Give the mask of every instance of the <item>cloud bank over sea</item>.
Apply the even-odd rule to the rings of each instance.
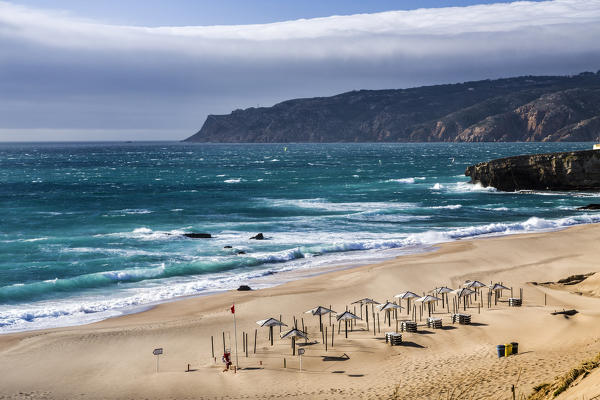
[[[96,139],[127,138],[184,138],[199,128],[208,114],[227,113],[236,108],[267,106],[289,98],[328,95],[355,89],[395,88],[528,74],[567,74],[600,69],[600,0],[559,0],[540,2],[522,2],[337,16],[257,25],[158,27],[111,25],[61,12],[34,9],[0,1],[0,91],[0,140],[82,138]]]

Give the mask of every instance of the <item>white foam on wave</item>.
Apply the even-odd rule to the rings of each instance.
[[[122,257],[149,256],[160,257],[166,254],[162,252],[154,252],[138,249],[107,248],[78,247],[73,247],[71,248],[62,248],[60,251],[64,253],[78,253],[105,254],[116,255]]]
[[[403,210],[413,208],[417,205],[415,203],[397,202],[342,202],[338,203],[328,201],[322,198],[304,199],[280,199],[258,198],[254,200],[261,202],[266,202],[275,207],[291,207],[339,212],[358,212],[378,210]]]
[[[145,214],[149,214],[153,212],[153,211],[146,209],[124,209],[122,210],[117,210],[113,212],[115,213],[119,213],[129,215]]]
[[[402,183],[413,184],[417,181],[415,180],[424,180],[427,178],[423,177],[409,177],[409,178],[389,179],[385,181],[388,182],[393,182]]]
[[[524,221],[511,223],[494,223],[482,225],[461,227],[448,230],[438,230],[393,236],[373,233],[359,240],[353,237],[357,233],[332,236],[328,241],[318,238],[319,245],[310,245],[273,252],[261,252],[251,253],[238,257],[268,264],[249,269],[246,265],[256,265],[255,261],[230,271],[190,276],[176,276],[172,278],[151,279],[163,275],[164,266],[97,273],[98,278],[122,282],[143,280],[143,285],[137,284],[133,287],[125,285],[118,291],[111,292],[110,296],[89,295],[50,301],[42,301],[13,305],[0,305],[0,332],[8,332],[71,325],[91,322],[117,315],[134,307],[139,307],[179,297],[232,289],[238,285],[271,274],[292,269],[311,268],[320,263],[345,259],[358,260],[362,258],[371,258],[380,250],[411,248],[421,248],[445,242],[482,236],[515,234],[559,229],[573,225],[600,222],[600,214],[583,213],[574,216],[556,219],[547,219],[532,217]],[[138,228],[138,234],[155,235],[153,231],[147,228]],[[61,285],[60,280],[51,280],[44,284]],[[350,254],[338,253],[358,250],[365,252]]]
[[[450,205],[438,206],[433,206],[427,208],[434,209],[458,209],[462,208],[462,205],[460,204],[454,204]]]
[[[444,185],[443,185],[439,183],[435,183],[431,188],[431,190],[438,191],[439,191],[445,188]]]
[[[0,305],[0,333],[4,333],[84,324],[102,320],[128,312],[134,311],[138,308],[180,297],[212,292],[230,290],[253,279],[290,269],[284,265],[276,269],[245,271],[240,269],[218,274],[210,274],[192,277],[186,277],[167,280],[159,279],[144,287],[127,288],[120,291],[117,296],[98,295],[94,296],[83,296],[57,300],[36,302],[17,305]]]
[[[485,187],[478,183],[473,184],[468,182],[459,182],[452,185],[448,186],[448,191],[461,193],[466,192],[498,192],[496,188],[489,186]]]
[[[241,178],[233,178],[222,181],[225,183],[231,184],[235,183],[239,183],[243,181],[243,179]]]
[[[120,232],[104,234],[98,234],[93,236],[98,237],[115,237],[129,239],[146,240],[150,241],[155,240],[169,240],[180,239],[184,232],[184,231],[178,229],[167,231],[155,231],[149,228],[145,227],[139,227],[141,228],[136,228],[132,231],[128,232]]]

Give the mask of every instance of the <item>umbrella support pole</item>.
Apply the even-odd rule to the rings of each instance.
[[[345,320],[345,337],[347,340],[348,336],[348,322],[349,321]]]

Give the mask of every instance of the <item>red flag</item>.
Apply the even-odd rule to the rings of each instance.
[[[232,314],[236,313],[235,312],[235,306],[234,303],[230,309]]]

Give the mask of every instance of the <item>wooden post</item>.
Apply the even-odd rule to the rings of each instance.
[[[257,329],[255,329],[254,344],[254,354],[256,354],[256,349],[257,333]]]
[[[283,367],[286,368],[286,360],[284,357],[283,362]]]
[[[377,319],[378,329],[378,333],[381,333],[380,328],[380,323],[379,314],[377,314]]]
[[[293,354],[295,357],[295,337],[292,337],[292,346]]]
[[[248,358],[248,344],[249,340],[248,337],[248,333],[244,334],[246,335],[246,346],[245,348],[246,358]]]
[[[371,330],[370,329],[369,326],[369,318],[368,305],[365,305],[366,322],[367,327],[367,331]],[[362,311],[362,306],[361,308],[361,313]]]
[[[334,338],[335,328],[333,324],[332,327],[332,329],[331,344],[332,349],[334,346]]]
[[[348,334],[348,320],[345,320],[345,337],[347,340]]]
[[[214,342],[212,334],[211,336],[211,348],[212,356],[213,360],[215,358],[214,351]]]
[[[327,342],[328,337],[327,332],[327,327],[325,327],[324,330],[324,334],[323,338],[324,337],[325,350],[327,353],[327,344],[328,340]]]
[[[222,332],[223,348],[223,353],[224,355],[226,350],[225,339],[225,334],[226,333]]]
[[[376,320],[375,313],[373,311],[373,307],[372,309],[372,313],[373,329],[373,333],[375,337],[376,335]]]

